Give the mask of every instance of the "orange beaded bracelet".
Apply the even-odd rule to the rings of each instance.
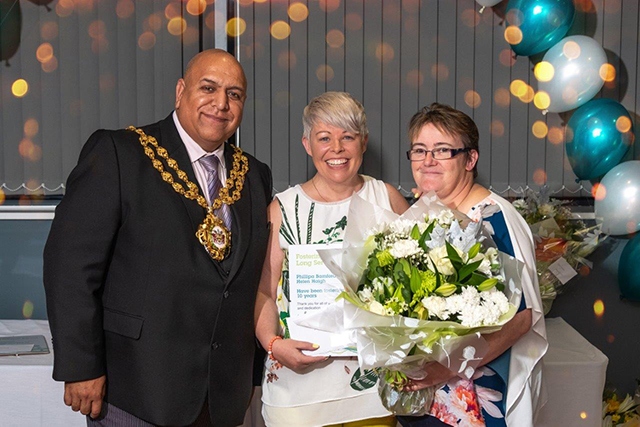
[[[273,355],[272,348],[275,341],[278,340],[282,339],[282,336],[277,335],[272,338],[271,339],[268,344],[267,353],[270,360],[276,361],[275,357]]]

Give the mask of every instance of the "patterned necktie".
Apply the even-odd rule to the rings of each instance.
[[[218,175],[219,159],[214,155],[199,158],[199,161],[207,172],[207,184],[210,202],[212,203],[218,196],[219,190],[223,187]],[[229,206],[223,203],[220,208],[215,211],[215,215],[219,218],[223,220],[226,228],[230,231],[231,229],[231,214]]]

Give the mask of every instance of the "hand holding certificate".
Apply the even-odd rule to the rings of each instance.
[[[289,246],[290,290],[290,316],[288,324],[291,337],[295,339],[314,343],[319,345],[318,349],[307,354],[315,356],[327,355],[332,356],[356,356],[355,344],[350,337],[350,333],[343,328],[343,300],[336,301],[336,297],[343,291],[343,286],[334,274],[330,272],[318,255],[317,250],[322,249],[339,248],[342,244],[322,245],[293,245]]]

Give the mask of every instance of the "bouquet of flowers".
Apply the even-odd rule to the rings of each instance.
[[[557,295],[561,293],[570,277],[554,274],[555,266],[561,263],[576,271],[592,268],[592,264],[586,259],[607,236],[601,235],[601,223],[589,227],[580,219],[575,219],[571,211],[562,201],[550,198],[547,189],[543,188],[539,194],[529,190],[524,198],[518,199],[513,202],[514,206],[530,226],[536,245],[536,266],[544,312],[548,313]]]
[[[421,368],[427,361],[436,361],[469,379],[488,348],[481,334],[497,331],[516,313],[522,291],[516,285],[521,264],[498,252],[484,232],[481,222],[474,222],[440,204],[434,195],[426,195],[399,218],[393,213],[379,209],[354,195],[349,215],[359,221],[350,221],[345,232],[345,248],[318,252],[327,266],[345,284],[344,328],[355,330],[359,362],[362,369],[376,368],[380,374],[379,391],[384,407],[399,415],[423,414],[429,411],[435,388],[411,392],[403,390],[409,378],[421,378]],[[368,217],[363,217],[363,212],[374,212]]]
[[[619,401],[616,393],[611,391],[605,391],[603,406],[603,427],[640,427],[640,384],[633,397],[627,394],[623,401]]]

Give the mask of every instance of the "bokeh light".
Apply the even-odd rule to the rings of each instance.
[[[512,45],[517,45],[522,41],[523,37],[522,30],[521,32],[520,28],[514,25],[511,25],[506,28],[504,33],[504,37],[507,42]]]
[[[535,137],[540,139],[545,138],[548,132],[548,127],[547,125],[544,121],[538,120],[533,123],[532,128],[532,133]]]
[[[493,98],[494,98],[494,101],[498,106],[507,108],[510,105],[511,99],[509,91],[505,88],[499,88],[495,90]]]
[[[581,52],[581,49],[578,43],[575,42],[570,40],[570,41],[565,42],[562,49],[564,55],[569,59],[576,59],[580,56]]]
[[[22,310],[22,314],[24,319],[30,319],[33,315],[34,308],[34,304],[29,300],[26,300],[23,305]]]
[[[278,56],[278,66],[282,69],[286,71],[293,69],[297,64],[297,57],[293,51],[287,50],[283,50]]]
[[[74,0],[59,0],[55,7],[56,14],[60,17],[66,17],[72,14],[74,10],[75,7]]]
[[[520,9],[516,8],[511,8],[505,17],[508,22],[518,27],[522,25],[524,21],[524,14]]]
[[[321,65],[316,68],[316,76],[319,81],[323,82],[327,82],[331,81],[334,77],[334,71],[332,67],[328,65]]]
[[[377,45],[375,51],[375,55],[377,59],[383,63],[387,63],[394,59],[395,53],[394,49],[389,43],[383,42],[378,44]]]
[[[95,39],[104,37],[106,34],[106,28],[105,23],[101,20],[95,20],[90,23],[90,24],[88,28],[88,33],[91,38]]]
[[[594,303],[593,305],[593,309],[594,313],[597,318],[601,318],[604,314],[605,310],[605,306],[603,301],[601,299],[597,299]]]
[[[543,110],[547,110],[550,105],[551,101],[550,97],[548,93],[544,91],[539,91],[535,94],[534,99],[534,104],[538,109]]]
[[[6,196],[3,190],[0,187],[0,205],[2,205],[6,199]]]
[[[616,121],[616,128],[619,132],[624,133],[631,131],[632,123],[628,116],[620,116]]]
[[[181,17],[181,7],[180,3],[173,2],[169,2],[171,3],[168,3],[164,10],[164,14],[166,18],[166,19],[170,20],[174,18],[178,18]]]
[[[461,20],[464,25],[471,28],[475,27],[479,24],[480,20],[480,16],[478,12],[476,12],[474,8],[470,8],[464,10],[461,15]]]
[[[595,6],[593,3],[593,0],[573,0],[575,4],[576,11],[580,12],[589,13],[596,13]]]
[[[438,63],[431,66],[431,74],[432,78],[437,80],[440,81],[444,81],[448,80],[449,76],[449,69],[446,65],[441,63]]]
[[[606,341],[610,344],[612,344],[615,340],[615,336],[613,334],[609,334],[608,336],[607,334]]]
[[[99,38],[97,38],[92,41],[91,46],[92,51],[96,54],[98,54],[102,52],[107,51],[109,46],[109,43],[107,39],[103,37]]]
[[[43,43],[37,48],[36,53],[36,57],[38,61],[42,63],[46,62],[52,58],[53,54],[53,48],[51,44],[47,42]]]
[[[535,96],[535,92],[533,88],[531,86],[527,85],[526,84],[525,93],[521,96],[519,98],[522,102],[529,103],[533,101]]]
[[[582,411],[580,414],[580,418],[583,419],[587,419],[588,417],[586,412]]]
[[[345,39],[345,37],[341,30],[335,29],[331,29],[333,30],[328,31],[326,37],[326,41],[329,46],[333,48],[338,48],[343,46]]]
[[[424,77],[423,73],[416,69],[412,70],[411,70],[407,73],[405,81],[407,85],[412,88],[419,88],[424,82]]]
[[[336,10],[340,5],[340,0],[319,0],[319,5],[321,9],[322,10],[326,12],[332,12]]]
[[[133,0],[118,0],[116,7],[116,15],[121,19],[126,19],[132,16],[135,11],[135,6]]]
[[[156,41],[156,37],[154,33],[151,31],[145,31],[139,36],[138,41],[138,45],[140,49],[144,51],[152,49],[155,45]]]
[[[194,16],[198,16],[204,13],[205,9],[206,11],[207,4],[205,0],[188,0],[186,5],[186,9],[188,13]]]
[[[47,73],[50,73],[54,71],[58,68],[58,62],[57,57],[53,56],[47,61],[42,63],[41,66],[42,70]]]
[[[178,36],[184,33],[187,27],[187,23],[183,18],[179,17],[175,17],[170,19],[167,25],[167,29],[169,33],[175,36]]]
[[[42,39],[47,41],[54,40],[58,36],[59,28],[57,22],[49,21],[43,23],[40,30],[40,34]]]
[[[162,18],[159,14],[155,13],[156,14],[151,14],[143,23],[143,28],[145,31],[149,31],[158,32],[162,27]]]
[[[346,29],[352,31],[356,31],[362,29],[363,23],[363,21],[361,15],[354,13],[348,13],[345,18],[345,23]]]
[[[504,124],[501,120],[495,119],[491,122],[490,128],[490,132],[492,136],[496,137],[500,137],[504,135],[505,131],[505,126]]]
[[[290,36],[291,28],[287,22],[281,20],[277,20],[272,23],[270,28],[270,32],[272,37],[278,40],[283,40]]]
[[[38,121],[34,118],[30,118],[25,121],[25,123],[23,129],[24,133],[26,137],[31,138],[38,134],[39,130],[39,125]]]
[[[511,82],[510,86],[510,90],[511,94],[517,97],[521,97],[525,95],[527,91],[528,86],[524,81],[519,79],[516,79]]]
[[[580,266],[578,270],[578,274],[583,277],[584,277],[588,276],[591,272],[591,268],[588,266],[583,264],[583,265]]]
[[[616,72],[615,68],[612,64],[606,63],[600,67],[599,72],[600,77],[606,82],[612,82],[615,80],[616,76]]]
[[[545,61],[542,61],[535,65],[534,70],[534,74],[537,80],[541,82],[546,82],[550,81],[553,77],[555,72],[553,65],[549,62]]]
[[[593,198],[598,201],[602,201],[606,196],[607,191],[605,186],[603,184],[599,183],[595,183],[592,187],[591,192]]]
[[[564,133],[562,128],[557,126],[552,126],[551,128],[550,126],[547,136],[547,140],[551,143],[555,145],[559,145],[563,143],[564,141]]]
[[[12,93],[15,97],[16,97],[20,98],[26,95],[28,91],[29,87],[29,86],[26,80],[22,79],[18,79],[13,82],[11,89]]]
[[[291,20],[295,22],[301,22],[308,18],[309,12],[307,6],[304,4],[299,2],[295,2],[290,5],[288,9],[288,14]]]
[[[516,59],[511,49],[503,49],[502,51],[501,49],[499,56],[499,60],[500,64],[506,67],[510,67],[514,65],[516,61]]]
[[[35,162],[41,159],[42,155],[42,150],[40,146],[36,144],[29,138],[23,138],[18,145],[18,151],[20,156],[27,160]]]
[[[472,108],[478,108],[481,104],[481,97],[476,91],[472,90],[469,90],[465,92],[464,96],[464,100],[466,105]]]
[[[247,25],[245,20],[241,18],[235,17],[228,20],[226,26],[226,30],[227,34],[231,37],[238,37],[243,34],[246,30]]]
[[[545,170],[537,168],[534,172],[532,177],[535,184],[541,186],[545,184],[547,180],[547,174]]]

